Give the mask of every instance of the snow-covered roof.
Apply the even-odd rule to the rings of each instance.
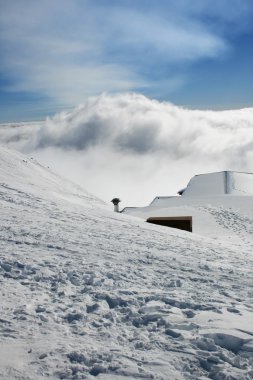
[[[226,236],[229,240],[231,237],[231,231],[228,227],[228,220],[233,221],[232,224],[237,226],[234,231],[237,237],[242,236],[242,231],[237,233],[238,228],[238,220],[245,220],[244,228],[252,232],[252,225],[251,216],[253,212],[253,174],[249,173],[230,171],[223,171],[212,173],[202,174],[194,176],[183,191],[181,196],[157,196],[148,207],[126,208],[121,212],[146,220],[151,217],[168,217],[191,216],[193,220],[193,232],[204,236],[215,237],[219,235]]]
[[[182,196],[199,196],[222,195],[253,195],[253,174],[251,173],[240,172],[230,171],[223,171],[221,172],[217,172],[197,175],[192,178],[189,182],[186,188],[182,192]]]

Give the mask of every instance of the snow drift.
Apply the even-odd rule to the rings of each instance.
[[[0,377],[6,379],[94,379],[174,379],[233,379],[250,380],[253,374],[252,305],[251,299],[252,289],[251,269],[252,265],[252,245],[245,238],[239,245],[223,243],[222,237],[212,240],[183,232],[150,225],[126,215],[119,215],[106,210],[101,202],[84,191],[68,184],[35,162],[20,154],[1,148],[0,159],[1,218],[0,241],[0,276],[1,296],[0,337]]]

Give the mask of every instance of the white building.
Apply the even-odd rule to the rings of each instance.
[[[137,208],[127,207],[121,211],[124,213],[136,216],[152,223],[159,224],[195,232],[200,234],[212,236],[219,234],[219,229],[226,229],[225,214],[231,222],[235,224],[239,223],[238,216],[247,217],[248,214],[252,219],[253,211],[253,174],[249,173],[230,171],[224,171],[197,175],[192,178],[185,189],[179,191],[180,196],[158,196],[153,200],[149,206]],[[213,219],[213,227],[210,231],[210,218],[210,214]],[[233,219],[235,212],[237,217]]]

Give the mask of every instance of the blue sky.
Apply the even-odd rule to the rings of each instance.
[[[1,47],[0,70],[0,122],[42,119],[59,111],[69,109],[85,101],[88,97],[98,95],[102,93],[139,92],[149,97],[172,102],[186,107],[216,109],[251,107],[253,103],[253,5],[252,0],[106,0],[10,0],[0,0],[0,41]]]

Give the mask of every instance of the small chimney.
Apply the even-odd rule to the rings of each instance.
[[[115,212],[119,212],[119,202],[120,202],[122,201],[118,198],[113,198],[111,202],[112,202],[114,206],[114,210]]]

